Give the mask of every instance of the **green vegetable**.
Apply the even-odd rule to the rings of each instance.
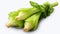
[[[8,15],[8,19],[9,19],[7,24],[6,25],[7,27],[11,27],[22,28],[24,24],[24,21],[20,20],[16,20],[16,18],[15,17],[19,14],[20,10],[16,11],[14,11],[9,13]]]
[[[54,10],[53,6],[54,7],[58,5],[58,4],[59,3],[55,2],[51,4],[48,2],[43,3],[45,4],[39,5],[38,3],[31,1],[30,2],[30,3],[32,7],[33,8],[22,8],[16,11],[10,12],[8,15],[8,19],[9,19],[6,25],[7,27],[11,27],[20,28],[24,27],[24,31],[26,32],[32,30],[32,31],[37,29],[39,20],[40,18],[42,18],[40,19],[45,18],[51,14]],[[25,22],[25,23],[24,24],[24,22]]]
[[[35,30],[37,27],[39,18],[41,14],[41,12],[39,12],[33,15],[27,19],[25,20],[24,27],[24,31],[26,31],[26,32],[32,29]]]
[[[30,8],[26,9],[27,8],[23,9],[22,9],[18,16],[15,18],[18,20],[24,20],[29,17],[33,14],[37,12],[38,12],[40,11],[36,8]]]

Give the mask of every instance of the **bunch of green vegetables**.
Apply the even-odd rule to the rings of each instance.
[[[26,32],[32,30],[33,31],[33,30],[36,30],[37,27],[38,26],[38,23],[40,18],[42,19],[42,18],[45,18],[50,15],[53,11],[55,9],[53,7],[57,6],[58,4],[57,2],[55,2],[51,4],[48,2],[43,3],[42,5],[40,5],[32,1],[30,1],[30,4],[31,4],[32,8],[22,8],[16,11],[11,12],[8,14],[8,18],[9,19],[6,25],[7,27],[23,28],[24,27],[24,30]],[[41,18],[41,17],[43,17]]]

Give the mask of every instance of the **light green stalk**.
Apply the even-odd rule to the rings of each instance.
[[[16,18],[18,20],[23,20],[27,18],[33,14],[39,11],[37,8],[23,8],[25,9],[22,8],[21,12],[19,14]]]
[[[9,13],[8,15],[8,19],[9,19],[7,23],[6,24],[7,27],[11,27],[22,28],[24,23],[24,21],[20,20],[16,20],[16,18],[15,17],[19,14],[20,10],[16,11],[14,11]]]
[[[27,19],[25,20],[24,27],[24,31],[26,31],[26,32],[32,29],[34,29],[34,31],[37,27],[39,18],[41,14],[41,12],[37,13],[33,15]]]

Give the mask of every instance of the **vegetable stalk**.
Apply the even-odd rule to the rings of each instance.
[[[37,8],[26,8],[28,9],[24,8],[26,9],[22,9],[18,16],[15,18],[18,20],[25,20],[26,19],[33,14],[39,11]]]
[[[24,21],[20,20],[16,20],[15,17],[19,14],[20,10],[16,11],[14,11],[9,13],[8,15],[8,19],[9,19],[7,23],[6,24],[7,27],[11,27],[22,28],[24,24]]]
[[[33,15],[27,19],[25,20],[24,27],[24,31],[26,32],[32,29],[35,30],[37,27],[39,18],[41,14],[41,12],[39,12]]]

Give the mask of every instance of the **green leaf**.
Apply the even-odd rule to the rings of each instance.
[[[31,1],[30,0],[30,5],[39,9],[40,9],[40,5],[38,3]]]

